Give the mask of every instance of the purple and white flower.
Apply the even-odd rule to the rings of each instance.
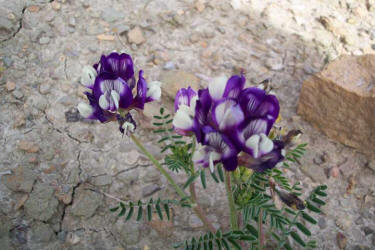
[[[80,103],[77,108],[82,116],[87,119],[98,120],[102,122],[114,121],[119,119],[119,113],[125,114],[132,109],[143,109],[145,103],[160,99],[161,93],[160,82],[152,82],[148,84],[144,78],[142,69],[138,74],[138,80],[136,81],[134,74],[133,62],[130,55],[123,53],[120,54],[113,52],[107,56],[103,55],[98,63],[91,66],[84,66],[80,82],[91,91],[85,92],[90,104]],[[133,96],[133,90],[137,84],[136,92]]]
[[[221,162],[226,170],[231,171],[236,170],[238,163],[238,155],[243,152],[255,161],[249,167],[259,171],[263,171],[274,166],[283,159],[281,152],[283,146],[281,142],[275,142],[268,138],[268,135],[279,114],[279,104],[277,98],[273,95],[266,94],[266,91],[253,87],[249,88],[244,88],[246,80],[242,74],[240,75],[235,75],[229,78],[223,77],[213,78],[209,83],[208,88],[199,90],[198,94],[189,87],[188,89],[182,89],[177,92],[175,103],[175,109],[176,113],[173,122],[176,132],[183,135],[194,134],[201,145],[200,149],[195,152],[192,159],[195,163],[204,167],[210,167],[211,172],[215,164]]]

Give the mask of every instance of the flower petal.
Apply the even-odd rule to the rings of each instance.
[[[173,119],[173,123],[172,123],[177,133],[181,134],[182,135],[187,135],[188,132],[192,131],[194,126],[194,122],[193,118],[190,113],[191,111],[189,107],[185,105],[181,105],[179,110],[175,113],[175,115]]]
[[[100,73],[105,72],[107,72],[113,74],[118,77],[120,77],[126,81],[131,78],[133,77],[134,73],[133,62],[131,56],[125,53],[119,54],[115,52],[113,52],[107,56],[102,56],[98,69]]]
[[[282,141],[277,140],[273,140],[273,150],[268,153],[256,159],[248,166],[246,166],[258,172],[263,172],[268,169],[271,169],[281,164],[284,159],[283,152],[284,145]]]
[[[147,93],[146,102],[149,102],[159,100],[161,97],[161,87],[162,83],[158,81],[153,81],[148,84]]]
[[[83,67],[81,78],[80,80],[81,84],[88,88],[92,89],[94,87],[95,79],[97,75],[96,69],[91,66],[88,65]]]
[[[262,102],[266,94],[266,92],[265,91],[258,88],[247,88],[243,91],[242,92],[239,97],[239,102],[244,112],[246,117],[255,117],[255,114],[259,106]]]
[[[177,111],[180,105],[182,105],[191,106],[193,97],[194,97],[198,94],[189,86],[187,89],[185,88],[180,89],[176,94],[175,101],[175,111]],[[195,103],[194,104],[195,106]]]
[[[224,89],[223,97],[232,98],[237,98],[242,90],[245,84],[246,79],[245,78],[242,74],[240,76],[236,75],[230,77],[226,84],[225,91]]]
[[[146,101],[147,89],[147,85],[146,81],[143,77],[143,72],[141,69],[139,72],[139,76],[137,84],[137,94],[135,98],[135,103],[134,105],[139,108],[142,109],[144,108],[144,104]]]
[[[239,125],[244,119],[244,115],[241,109],[240,105],[238,105],[236,101],[232,99],[222,99],[221,101],[217,102],[213,108],[212,117],[220,131],[223,131],[231,129]]]
[[[94,118],[93,115],[94,114],[94,110],[92,106],[88,104],[84,103],[79,103],[77,107],[78,110],[80,114],[83,118],[90,119]]]
[[[222,77],[216,77],[211,79],[208,86],[208,90],[210,95],[212,99],[217,100],[221,99],[223,97],[224,91],[225,91],[228,78],[224,76],[220,76]]]

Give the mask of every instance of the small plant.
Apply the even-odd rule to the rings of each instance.
[[[157,161],[155,157],[147,151],[141,142],[134,134],[137,125],[130,113],[133,109],[141,111],[146,103],[159,99],[161,95],[160,82],[147,82],[141,69],[136,80],[134,75],[133,62],[130,56],[126,54],[111,53],[107,56],[102,56],[99,63],[84,68],[81,82],[92,91],[86,92],[89,104],[82,103],[78,105],[78,109],[83,118],[98,120],[103,123],[114,121],[118,121],[120,132],[130,137],[139,148],[165,177],[181,198],[178,200],[164,199],[124,202],[120,200],[118,205],[110,210],[126,220],[134,219],[138,221],[144,218],[151,220],[155,212],[160,220],[170,219],[170,206],[179,206],[193,210],[209,231],[198,238],[192,238],[175,244],[174,248],[195,249],[265,249],[265,247],[275,249],[291,249],[294,244],[309,249],[316,247],[316,242],[308,239],[312,236],[308,226],[318,223],[311,213],[320,213],[320,206],[325,205],[326,186],[317,186],[307,198],[302,200],[302,189],[299,182],[292,183],[285,175],[283,170],[298,162],[306,150],[307,144],[295,144],[295,140],[301,133],[297,130],[286,132],[275,125],[279,119],[280,106],[276,96],[260,87],[244,88],[246,80],[242,73],[229,78],[223,77],[212,78],[207,88],[196,91],[189,87],[180,89],[176,94],[174,109],[175,115],[166,113],[164,108],[160,108],[160,113],[154,115],[154,132],[159,138],[160,151],[165,154],[163,162]],[[208,186],[206,178],[213,178],[215,185],[224,185],[227,193],[231,229],[216,230],[199,205],[198,195],[195,189],[195,182],[200,181],[204,189]],[[167,170],[187,176],[184,185],[177,185]],[[211,174],[207,177],[206,167]]]

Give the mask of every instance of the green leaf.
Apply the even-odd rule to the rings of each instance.
[[[323,185],[319,186],[320,190],[326,190],[327,189],[327,185]]]
[[[153,121],[153,125],[157,126],[161,126],[165,124],[164,123],[154,122]]]
[[[306,206],[309,210],[314,212],[317,213],[321,213],[321,210],[315,206],[310,203],[311,202],[306,201]]]
[[[302,246],[305,247],[306,245],[304,241],[302,239],[297,232],[291,231],[293,232],[290,232],[291,237],[298,243]]]
[[[140,221],[142,219],[143,215],[143,207],[140,205],[142,205],[140,201],[138,204],[139,206],[138,210],[137,219],[135,220]]]
[[[221,240],[222,244],[225,248],[226,250],[230,250],[230,247],[227,241],[223,238]]]
[[[183,187],[183,189],[185,189],[191,184],[192,184],[199,175],[193,175],[191,176],[190,176],[186,182]]]
[[[162,107],[161,107],[159,111],[162,116],[163,114],[165,109]]]
[[[217,168],[219,177],[222,183],[223,181],[224,183],[224,174],[223,169],[220,163]]]
[[[152,219],[152,208],[151,204],[148,204],[147,207],[147,211],[148,221],[151,221]]]
[[[222,247],[221,243],[219,239],[215,239],[215,240],[218,250],[221,250],[222,248]]]
[[[313,200],[311,201],[313,201],[318,204],[321,205],[325,205],[325,202],[322,200],[316,197],[315,197],[311,199]]]
[[[215,173],[214,172],[210,172],[212,177],[216,183],[219,183],[219,181]]]
[[[208,244],[209,248],[209,250],[213,250],[213,244],[212,240],[209,240]]]
[[[201,170],[201,174],[200,175],[202,185],[205,190],[206,188],[206,183],[205,170],[203,170],[205,169]]]
[[[288,213],[293,214],[291,215],[296,215],[296,212],[288,208],[283,209]]]
[[[159,200],[155,207],[157,212],[160,219],[160,220],[164,220],[163,219],[162,211],[160,205],[160,200]]]
[[[244,235],[240,237],[240,240],[247,241],[255,241],[256,239],[254,236],[250,235]]]
[[[290,246],[289,244],[285,243],[284,246],[286,250],[293,250]]]
[[[164,119],[160,116],[155,115],[153,117],[156,119],[160,119],[158,120],[162,119]]]
[[[231,237],[229,237],[228,240],[236,249],[241,250],[242,250],[241,246],[236,242],[236,240]]]
[[[168,220],[170,220],[170,213],[169,206],[166,202],[164,205],[164,209]]]
[[[246,228],[251,234],[257,238],[258,236],[258,232],[256,228],[250,224],[248,224],[247,223]]]
[[[127,214],[126,221],[127,221],[132,217],[134,210],[133,204],[131,201],[129,204],[130,209],[129,207],[129,209],[128,216]]]
[[[119,206],[115,207],[108,209],[111,211],[109,212],[114,212],[118,210],[119,208]]]
[[[311,223],[312,224],[317,224],[317,221],[312,217],[308,214],[304,212],[302,212],[302,218]]]
[[[297,221],[296,226],[302,233],[303,233],[307,236],[311,236],[311,232],[302,224],[298,222]]]
[[[318,190],[317,189],[314,193],[317,195],[324,197],[328,196],[327,195],[325,192]]]
[[[124,204],[124,203],[121,202],[120,204],[121,210],[119,214],[117,215],[120,217],[124,216],[126,212],[126,208]]]

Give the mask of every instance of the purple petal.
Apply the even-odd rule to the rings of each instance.
[[[114,52],[106,56],[102,55],[98,69],[99,73],[105,72],[113,74],[117,76],[118,77],[120,77],[126,81],[133,77],[134,73],[133,63],[132,59],[130,55],[124,53],[120,54]]]
[[[176,94],[175,101],[175,111],[177,111],[180,105],[184,105],[189,106],[191,105],[191,101],[193,97],[197,95],[197,93],[189,86],[187,89],[185,88],[180,89]]]
[[[270,153],[266,154],[259,158],[254,160],[255,161],[248,166],[245,166],[259,172],[263,172],[268,169],[272,169],[273,168],[279,164],[284,160],[284,156],[283,152],[284,146],[283,142],[278,140],[274,140],[273,142],[274,146],[273,150]]]
[[[228,79],[224,92],[223,97],[233,98],[237,98],[242,90],[245,84],[246,79],[245,78],[242,74],[240,76],[236,75],[233,76]]]
[[[146,81],[143,77],[143,72],[141,69],[139,72],[139,76],[137,84],[137,95],[135,98],[135,106],[138,108],[143,109],[146,100],[147,90],[147,85]]]
[[[101,109],[96,99],[93,94],[89,93],[90,92],[85,92],[91,106],[92,106],[93,112],[91,116],[89,117],[87,117],[87,119],[98,120],[103,123],[115,119],[115,114],[111,113]]]
[[[225,170],[229,171],[233,171],[237,168],[238,164],[238,160],[237,156],[235,156],[225,159],[222,160],[223,165],[225,169]]]
[[[211,147],[222,156],[222,159],[227,159],[231,157],[232,157],[238,153],[234,145],[229,139],[228,137],[221,133],[216,131],[210,127],[208,126],[207,126],[203,128],[204,138],[204,145],[207,145]]]
[[[133,100],[133,96],[131,90],[127,84],[122,78],[118,78],[110,73],[101,73],[96,79],[94,84],[93,93],[99,104],[100,97],[104,100],[103,94],[108,102],[108,108],[105,108],[112,111],[119,109],[116,106],[116,109],[113,108],[115,104],[113,98],[113,94],[118,93],[119,97],[118,103],[120,108],[125,108],[129,107]]]
[[[244,151],[251,154],[251,150],[247,149],[245,144],[247,139],[251,137],[251,136],[255,134],[259,134],[263,133],[267,135],[272,126],[272,123],[268,120],[264,118],[258,118],[256,119],[248,119],[243,122],[237,129],[237,133],[233,135],[233,139],[238,148],[240,148]]]
[[[268,119],[273,121],[274,122],[277,118],[279,114],[280,106],[279,108],[279,103],[277,99],[274,95],[266,95],[262,102],[258,107],[254,115],[258,117],[265,117]]]
[[[245,88],[247,89],[243,90],[239,97],[239,102],[244,112],[246,117],[255,117],[255,114],[259,106],[262,102],[266,94],[267,93],[263,90],[256,88]]]
[[[233,99],[232,99],[226,98],[228,99],[223,99],[219,101],[214,105],[212,115],[213,120],[216,124],[220,131],[223,131],[230,130],[238,126],[244,119],[244,115],[239,104]]]

